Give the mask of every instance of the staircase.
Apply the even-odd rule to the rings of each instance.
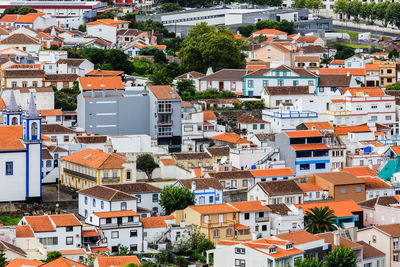
[[[265,156],[261,159],[256,162],[255,165],[259,165],[263,164],[267,161],[271,159],[271,157],[277,153],[279,153],[279,148],[275,148],[271,151]]]

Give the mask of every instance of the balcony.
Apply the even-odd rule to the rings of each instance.
[[[121,179],[120,177],[103,177],[101,181],[103,182],[101,183],[118,183],[122,180]]]
[[[269,217],[258,217],[254,220],[256,220],[256,223],[269,222]]]
[[[135,227],[135,226],[139,227],[140,226],[140,222],[135,222],[131,221],[133,222],[114,223],[111,223],[101,224],[101,228],[103,229],[112,228],[122,228],[127,227],[125,228],[131,227]]]
[[[202,222],[202,227],[210,228],[227,227],[234,227],[234,226],[237,222],[233,220],[224,220],[223,222],[219,222],[217,221],[213,222],[213,221],[206,222]]]
[[[328,110],[328,114],[334,116],[346,116],[350,114],[351,114],[351,112],[346,110],[342,111],[334,111]]]
[[[267,116],[275,118],[289,119],[300,118],[316,118],[318,117],[318,113],[317,112],[309,111],[280,111],[276,109],[274,110],[264,110],[263,112],[263,116]]]
[[[74,176],[83,178],[91,180],[97,182],[97,178],[93,176],[78,172],[67,168],[63,168],[63,172]]]
[[[173,109],[171,108],[158,108],[158,111],[156,112],[164,114],[172,113],[173,111]]]
[[[156,135],[159,137],[172,137],[173,135],[172,131],[170,132],[160,132]]]
[[[174,123],[173,122],[172,120],[168,121],[158,121],[157,125],[158,124],[160,126],[170,126]]]

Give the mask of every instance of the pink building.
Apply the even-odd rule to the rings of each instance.
[[[377,225],[384,225],[396,223],[400,223],[400,198],[399,194],[394,196],[388,196],[380,197],[357,203],[363,209],[364,219],[363,217],[365,227]]]

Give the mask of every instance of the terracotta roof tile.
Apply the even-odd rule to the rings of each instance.
[[[103,70],[93,70],[87,73],[86,72],[86,76],[119,76],[123,74],[125,72],[121,71],[117,71]]]
[[[365,182],[366,188],[366,190],[381,189],[387,189],[392,188],[392,186],[378,177],[372,177],[368,176],[364,177],[358,178],[361,179]]]
[[[315,150],[328,150],[330,149],[327,145],[323,144],[301,144],[299,145],[290,145],[294,150],[298,151]]]
[[[223,190],[224,187],[221,184],[216,178],[201,178],[197,179],[182,179],[177,181],[183,186],[190,189],[192,187],[192,183],[195,182],[196,190],[202,190],[206,189],[213,188],[217,190]]]
[[[371,132],[371,130],[368,126],[364,125],[359,125],[361,126],[350,126],[336,127],[334,128],[334,132],[339,135],[346,135],[351,132],[356,132],[354,133],[363,132]]]
[[[284,133],[290,138],[296,138],[313,137],[323,137],[323,134],[321,132],[314,130],[308,130],[304,131],[289,131]]]
[[[71,260],[63,257],[59,257],[51,262],[41,265],[41,267],[87,267],[87,266]]]
[[[105,135],[94,135],[92,136],[77,136],[73,138],[77,141],[77,143],[93,144],[104,143],[107,141],[107,136]]]
[[[160,161],[163,165],[167,166],[168,165],[176,165],[176,163],[173,159],[169,158],[165,159],[160,159]]]
[[[203,117],[204,121],[211,120],[217,120],[217,118],[215,114],[212,110],[204,110],[203,113]]]
[[[189,208],[201,214],[211,214],[224,213],[228,213],[237,212],[237,209],[227,204],[211,204],[209,205],[203,205],[189,206]]]
[[[84,251],[86,250],[80,249],[70,249],[66,250],[56,250],[58,251],[63,255],[73,255],[84,254],[88,254]]]
[[[245,201],[241,202],[231,202],[227,204],[230,205],[237,209],[238,211],[243,212],[256,211],[269,210],[271,209],[267,206],[262,204],[261,201]]]
[[[60,133],[71,134],[76,132],[73,130],[58,124],[43,124],[42,127],[42,133],[47,135],[50,134],[55,134]]]
[[[320,191],[324,190],[324,189],[320,187],[320,186],[316,184],[311,182],[306,182],[308,183],[298,183],[298,185],[303,191],[303,192]]]
[[[354,76],[365,76],[365,68],[321,68],[319,71],[320,74],[346,74],[348,73]]]
[[[235,81],[242,81],[243,76],[247,75],[247,74],[253,72],[246,69],[222,69],[214,73],[203,77],[198,80],[203,81],[222,81],[226,80]]]
[[[348,172],[328,172],[324,173],[318,173],[314,174],[314,175],[319,177],[328,182],[334,185],[340,185],[359,184],[365,184],[365,182]]]
[[[38,266],[43,265],[43,262],[38,260],[24,259],[20,258],[16,258],[12,260],[5,266],[10,267],[15,267],[32,266]]]
[[[106,185],[106,187],[108,187],[119,190],[128,194],[132,194],[149,193],[157,193],[162,191],[162,189],[158,187],[152,185],[148,183],[140,182],[136,182],[138,183],[117,184]]]
[[[286,216],[287,215],[292,211],[284,204],[273,204],[268,206],[271,210],[271,212],[277,214]]]
[[[257,31],[252,34],[256,34],[271,35],[280,35],[287,34],[287,32],[279,31],[281,30],[271,29],[263,29],[258,31]]]
[[[306,45],[308,46],[303,46],[301,49],[303,50],[304,54],[308,54],[323,53],[327,52],[326,48],[323,47],[318,45]]]
[[[42,148],[42,159],[53,159],[53,156],[52,156],[47,148]]]
[[[51,215],[49,216],[50,218],[54,223],[56,227],[76,226],[78,226],[82,225],[78,219],[76,218],[74,214],[62,214],[58,215]]]
[[[251,115],[245,114],[243,114],[237,118],[236,121],[237,123],[244,124],[258,124],[262,123],[265,124],[270,123],[258,118]]]
[[[125,266],[130,263],[133,263],[139,266],[140,264],[140,262],[137,256],[112,256],[108,257],[97,257],[96,261],[98,262],[98,267],[111,267],[109,266],[117,267],[121,267]]]
[[[31,238],[35,237],[33,231],[29,225],[20,225],[16,226],[16,237],[19,238]]]
[[[167,226],[167,222],[166,224],[165,220],[175,220],[175,218],[173,215],[169,215],[170,216],[147,217],[139,219],[142,222],[143,226],[143,228],[166,228]]]
[[[45,215],[43,216],[26,216],[25,219],[28,225],[30,225],[33,231],[36,232],[54,232],[56,231],[49,217],[50,216]]]
[[[5,70],[4,71],[4,77],[9,78],[30,77],[28,78],[35,77],[44,77],[45,75],[45,74],[44,70],[34,69],[24,69],[26,70],[18,69],[7,69]]]
[[[20,139],[22,138],[22,126],[0,126],[0,151],[7,151],[24,150],[26,149]]]
[[[307,36],[301,36],[299,37],[298,37],[297,41],[299,42],[310,43],[314,43],[318,38],[319,37]]]
[[[228,157],[230,152],[230,150],[229,146],[215,147],[216,146],[212,147],[207,147],[206,150],[210,153],[212,157],[220,157],[224,156]]]
[[[27,35],[20,33],[15,33],[11,35],[10,35],[7,37],[1,40],[0,39],[0,44],[15,45],[27,45],[31,44],[36,45],[40,45],[40,41],[37,39],[28,35]]]
[[[80,151],[70,155],[63,157],[62,160],[68,161],[77,164],[90,167],[96,169],[120,169],[124,168],[123,164],[128,162],[124,158],[114,153],[110,154],[106,153],[99,149],[87,149]]]
[[[222,134],[211,137],[211,139],[222,141],[230,143],[240,144],[241,143],[250,143],[252,142],[244,138],[240,137],[241,136],[235,133],[224,133]]]
[[[94,212],[93,214],[100,218],[106,218],[123,217],[134,216],[138,216],[140,215],[132,210],[125,210],[123,211],[119,211],[101,212]]]
[[[374,226],[376,228],[386,233],[391,236],[400,236],[400,224],[390,224],[386,225]]]
[[[199,72],[193,71],[186,73],[181,75],[176,78],[180,79],[197,79],[205,76],[205,75]]]
[[[380,197],[372,199],[371,199],[364,201],[358,203],[358,205],[365,207],[367,207],[373,209],[375,208],[375,205],[387,206],[391,206],[393,204],[399,204],[400,201],[399,200],[396,196],[382,196],[384,197]]]
[[[311,94],[309,91],[309,87],[307,86],[268,86],[266,87],[265,88],[265,92],[269,95],[307,95]]]
[[[363,260],[378,257],[385,257],[386,254],[383,252],[379,250],[374,247],[363,241],[358,241],[357,243],[363,246]]]
[[[0,240],[0,249],[1,251],[5,251],[8,250],[18,254],[24,257],[28,256],[27,255],[27,253],[22,249],[21,248],[9,243],[5,241]]]
[[[171,86],[167,85],[150,85],[152,86],[148,86],[149,90],[151,91],[158,100],[173,99],[180,99],[180,97],[177,92],[173,90]]]
[[[68,58],[66,59],[60,59],[55,63],[58,64],[66,64],[72,66],[76,66],[76,67],[81,65],[85,60],[86,59],[78,59],[72,58]]]
[[[267,177],[286,176],[294,176],[295,174],[291,168],[272,168],[268,169],[262,169],[250,170],[250,171],[254,177]]]
[[[295,56],[295,62],[319,62],[320,60],[319,56]]]
[[[352,76],[347,76],[347,74],[319,74],[318,85],[318,87],[348,87],[350,84]]]
[[[247,170],[240,170],[238,171],[232,171],[214,172],[208,172],[208,175],[217,179],[244,179],[253,178],[253,176],[251,172]]]
[[[78,80],[81,87],[83,91],[90,90],[113,90],[118,89],[122,90],[125,89],[124,85],[123,85],[121,77],[117,76],[112,76],[114,77],[104,77],[100,78],[96,77],[79,77]]]
[[[45,74],[45,81],[50,81],[50,82],[54,81],[58,81],[67,82],[67,81],[72,82],[78,79],[79,75],[75,74]]]
[[[392,150],[396,155],[400,155],[400,146],[390,146],[390,147]]]
[[[323,239],[323,238],[303,230],[298,230],[300,231],[296,231],[278,235],[274,236],[277,238],[290,241],[294,243],[294,245],[297,245],[312,242],[317,241]]]
[[[172,156],[177,160],[187,160],[200,159],[198,160],[205,159],[209,159],[212,157],[206,152],[181,152],[179,153],[172,153]]]
[[[333,131],[333,126],[328,122],[307,122],[303,124],[310,130],[321,130],[332,129]]]
[[[335,215],[339,218],[346,217],[351,217],[355,215],[351,212],[360,212],[364,210],[353,200],[342,200],[340,201],[330,201],[318,202],[299,204],[294,205],[298,208],[298,207],[302,207],[304,215],[306,215],[306,212],[312,208],[317,207],[321,208],[326,206],[333,210]]]
[[[340,245],[343,246],[348,247],[353,249],[362,247],[362,245],[340,236]],[[334,234],[330,232],[328,233],[317,234],[317,236],[321,237],[326,241],[324,242],[329,243],[332,245],[332,249],[334,249],[336,247],[334,243]]]
[[[55,109],[53,110],[38,110],[38,115],[45,116],[43,117],[52,116],[62,116],[62,112],[61,109]]]
[[[330,63],[330,65],[344,65],[345,63],[345,61],[344,60],[340,60],[334,59],[336,60],[332,60]]]
[[[258,185],[264,192],[270,196],[290,195],[293,194],[303,194],[303,192],[296,182],[292,180],[277,180],[279,181],[259,182],[254,186]]]

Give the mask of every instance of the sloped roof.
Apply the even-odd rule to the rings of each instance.
[[[320,74],[322,73],[319,74],[318,85],[320,87],[348,87],[350,84],[352,76],[350,74],[349,76],[346,74]]]
[[[354,200],[349,199],[349,200],[332,201],[316,202],[312,202],[294,205],[298,208],[301,207],[303,208],[303,214],[306,215],[306,212],[315,207],[320,207],[318,208],[327,207],[335,212],[333,214],[339,218],[346,217],[350,217],[354,216],[353,212],[362,212],[363,210]]]
[[[105,186],[108,187],[124,192],[128,194],[132,194],[149,193],[154,193],[161,192],[161,188],[152,185],[148,183],[140,182],[136,182],[138,183],[117,184],[113,184],[107,185]]]
[[[217,118],[215,114],[212,110],[203,110],[203,119],[204,121],[213,120],[217,120]]]
[[[183,186],[190,189],[192,187],[192,183],[195,183],[196,189],[197,190],[202,190],[206,189],[213,188],[217,190],[223,190],[224,188],[219,181],[215,178],[200,178],[196,179],[181,179],[177,181]]]
[[[252,72],[246,69],[223,69],[211,74],[203,77],[198,80],[203,81],[218,81],[227,80],[238,81],[242,81],[243,76],[244,76],[250,72]]]
[[[79,77],[78,80],[81,86],[83,91],[90,90],[106,90],[125,89],[125,87],[122,82],[122,80],[120,76],[113,76],[109,77]]]
[[[227,156],[228,158],[230,150],[229,146],[225,146],[217,147],[213,146],[215,147],[207,147],[206,149],[211,155],[211,156],[216,157]]]
[[[1,40],[0,39],[0,44],[24,45],[25,43],[26,45],[31,44],[40,45],[40,41],[37,39],[28,35],[27,35],[20,33],[17,33],[10,35],[7,37]]]
[[[252,142],[244,138],[240,137],[240,135],[230,132],[232,133],[225,133],[221,134],[211,137],[211,139],[222,141],[230,143],[240,144],[241,143],[250,143]]]
[[[140,262],[137,256],[110,256],[108,257],[97,257],[96,260],[98,262],[98,266],[101,267],[109,267],[111,266],[116,267],[120,267],[125,266],[130,263],[133,263],[139,266],[140,264]]]
[[[129,194],[110,187],[107,187],[102,185],[99,185],[92,187],[78,191],[78,193],[109,201],[113,201],[130,200],[136,199],[136,197],[132,196]]]
[[[259,182],[257,183],[264,192],[270,196],[290,195],[295,194],[303,194],[303,192],[296,182],[292,180],[279,180],[281,181],[277,181]]]
[[[251,115],[246,114],[242,114],[236,119],[237,123],[244,124],[251,124],[270,123],[258,118]]]
[[[169,99],[180,99],[180,97],[178,93],[174,90],[173,90],[171,86],[167,85],[152,85],[148,86],[149,90],[153,93],[156,98],[160,100]]]
[[[254,177],[266,177],[285,176],[294,176],[295,174],[291,168],[272,168],[268,169],[262,169],[250,170],[250,171]]]
[[[80,151],[70,155],[63,157],[63,160],[90,167],[96,169],[119,169],[124,168],[122,164],[127,162],[124,157],[118,155],[114,153],[110,154],[106,153],[99,149],[86,149],[81,151]]]
[[[162,216],[150,217],[140,218],[141,223],[142,221],[143,228],[147,229],[148,228],[163,228],[167,227],[167,222],[166,224],[165,220],[173,220],[176,218],[172,215],[167,215],[169,216]]]

